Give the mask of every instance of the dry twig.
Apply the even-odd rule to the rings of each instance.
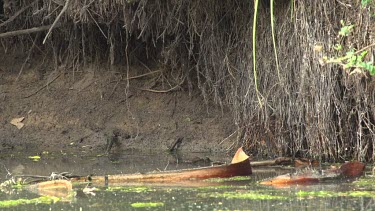
[[[66,2],[63,8],[60,13],[54,21],[45,37],[43,41],[43,43],[44,45],[46,41],[52,31],[53,28],[56,27],[59,20],[65,11],[67,10],[70,0],[66,0]]]
[[[3,33],[0,34],[0,38],[4,38],[16,36],[28,34],[44,31],[45,31],[51,28],[53,26],[51,25],[46,25],[48,26],[32,27],[34,28],[20,30],[7,32]],[[55,27],[59,27],[61,25],[55,25]]]

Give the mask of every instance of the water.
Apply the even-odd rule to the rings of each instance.
[[[215,180],[174,184],[169,183],[147,184],[126,184],[113,186],[101,184],[87,186],[96,190],[84,193],[83,190],[88,184],[74,185],[74,193],[54,203],[34,203],[23,205],[17,205],[0,209],[11,210],[375,210],[375,184],[360,185],[359,183],[348,181],[342,181],[338,183],[328,183],[305,186],[271,187],[257,184],[259,180],[288,172],[289,170],[277,168],[255,169],[253,176],[224,180]],[[37,153],[22,153],[1,155],[1,164],[14,174],[48,175],[52,172],[70,172],[77,175],[85,175],[94,174],[98,175],[128,173],[145,172],[160,170],[169,170],[204,166],[210,164],[205,161],[207,157],[215,161],[229,161],[231,157],[224,157],[220,155],[197,153],[176,156],[165,153],[149,153],[134,151],[129,151],[108,156],[97,154],[67,154],[63,153],[51,154],[42,154],[40,161],[33,161],[27,157]],[[8,200],[27,199],[40,199],[39,195],[24,189],[0,190],[0,203]],[[1,182],[6,178],[7,171],[3,166],[0,170]]]

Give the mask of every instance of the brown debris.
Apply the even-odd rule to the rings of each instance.
[[[50,181],[46,181],[30,185],[26,188],[29,190],[40,195],[51,196],[62,198],[68,197],[70,193],[71,195],[72,189],[72,182],[67,180],[54,180]]]
[[[281,186],[296,184],[304,185],[313,183],[317,183],[324,180],[331,179],[353,178],[358,177],[362,175],[365,168],[365,164],[360,162],[347,162],[339,168],[325,170],[321,173],[316,172],[312,169],[301,173],[289,174],[281,175],[271,179],[260,182],[260,184],[266,185]]]

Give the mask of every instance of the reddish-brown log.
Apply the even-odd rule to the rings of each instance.
[[[274,185],[278,186],[282,185],[299,184],[304,184],[315,183],[319,182],[323,180],[329,179],[352,178],[357,177],[362,175],[365,168],[365,164],[358,162],[349,162],[344,164],[340,168],[334,169],[329,169],[324,171],[320,174],[311,170],[310,172],[306,172],[299,174],[291,174],[281,175],[271,179],[260,182],[260,184],[269,185]]]
[[[365,164],[360,162],[355,161],[357,162],[348,162],[342,165],[340,168],[342,175],[346,176],[347,177],[358,177],[362,175],[365,168]]]
[[[225,178],[237,176],[249,176],[252,172],[249,157],[243,151],[240,147],[233,158],[232,163],[228,165],[224,165],[208,167],[191,169],[180,170],[176,171],[168,171],[155,173],[137,174],[123,174],[117,175],[97,176],[93,176],[87,179],[94,183],[104,183],[108,184],[113,183],[138,182],[158,182],[177,181],[196,180],[200,180],[212,178]],[[78,179],[72,179],[82,181],[83,178]]]

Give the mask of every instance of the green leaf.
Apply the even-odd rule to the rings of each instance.
[[[355,55],[354,52],[354,51],[352,48],[350,51],[346,52],[346,57],[350,58],[351,57]]]
[[[371,62],[366,62],[368,63],[363,62],[359,64],[359,66],[369,71],[370,75],[374,75],[375,73],[375,67],[373,63]]]
[[[363,51],[357,58],[359,61],[363,61],[363,58],[367,55],[367,51]]]
[[[348,36],[352,31],[354,27],[354,25],[349,25],[347,26],[343,26],[340,30],[339,35],[342,36]]]
[[[342,50],[343,46],[340,44],[336,44],[334,47],[334,49],[338,51]]]

